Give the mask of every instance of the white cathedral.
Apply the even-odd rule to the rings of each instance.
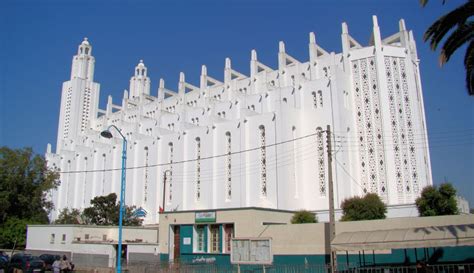
[[[92,198],[114,192],[120,194],[122,158],[122,138],[118,132],[111,130],[115,138],[105,139],[99,133],[114,124],[127,139],[126,184],[125,204],[143,208],[147,212],[144,224],[157,224],[159,209],[164,205],[164,210],[199,210],[248,207],[259,207],[288,210],[307,209],[315,212],[328,210],[328,159],[326,133],[328,124],[331,132],[334,191],[336,209],[345,198],[370,192],[379,194],[390,209],[411,206],[423,187],[432,184],[430,161],[417,51],[412,32],[406,30],[404,21],[400,20],[398,33],[382,39],[377,21],[374,15],[372,39],[365,47],[349,35],[347,24],[342,24],[342,53],[327,52],[317,44],[314,33],[309,34],[309,60],[303,63],[287,53],[283,42],[279,42],[278,67],[272,68],[258,61],[256,50],[251,51],[250,76],[232,69],[230,58],[225,60],[224,76],[222,80],[209,76],[206,67],[202,66],[199,86],[186,82],[184,74],[180,74],[177,92],[167,88],[161,78],[156,96],[150,93],[151,82],[143,60],[135,67],[128,91],[124,91],[123,98],[116,104],[109,95],[105,111],[99,108],[100,83],[94,82],[94,59],[91,45],[85,38],[73,59],[70,80],[63,83],[56,151],[48,144],[46,155],[48,166],[60,172],[60,186],[50,194],[56,208],[50,218],[55,219],[63,208],[86,208]]]

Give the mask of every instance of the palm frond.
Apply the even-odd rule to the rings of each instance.
[[[466,83],[469,95],[472,96],[474,95],[474,41],[471,41],[466,51],[465,60],[464,58],[464,63],[466,71]]]
[[[474,14],[474,0],[469,0],[464,4],[454,10],[443,16],[433,23],[424,34],[424,41],[430,41],[431,50],[435,50],[440,42],[443,38],[451,29],[457,25],[461,24],[465,24],[467,19]]]
[[[446,63],[454,52],[465,43],[471,41],[474,37],[474,22],[471,21],[466,24],[460,25],[459,24],[457,29],[453,32],[451,34],[445,42],[442,47],[440,58],[440,66]]]

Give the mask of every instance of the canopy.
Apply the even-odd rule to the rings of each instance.
[[[396,249],[435,247],[458,246],[474,246],[474,224],[460,225],[436,226],[415,228],[397,229],[369,231],[346,232],[336,235],[335,239],[331,242],[332,251],[346,251],[369,250]]]

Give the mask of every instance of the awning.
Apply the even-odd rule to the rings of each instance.
[[[459,225],[437,226],[414,228],[369,231],[345,232],[337,235],[331,244],[332,251],[346,251],[369,250],[396,249],[435,247],[458,246],[474,246],[474,223],[467,225]]]

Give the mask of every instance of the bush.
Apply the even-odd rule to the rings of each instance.
[[[296,211],[292,218],[291,221],[292,224],[314,223],[315,223],[319,222],[318,221],[314,213],[305,210]]]
[[[455,197],[456,195],[456,189],[449,183],[442,183],[439,187],[433,186],[428,186],[423,189],[420,197],[416,199],[416,205],[420,216],[454,215],[459,214]]]
[[[358,197],[358,196],[346,199],[342,202],[341,207],[343,211],[343,215],[340,221],[354,221],[365,220],[384,219],[386,218],[385,214],[387,210],[386,206],[377,194],[373,193],[369,193],[362,197]]]

